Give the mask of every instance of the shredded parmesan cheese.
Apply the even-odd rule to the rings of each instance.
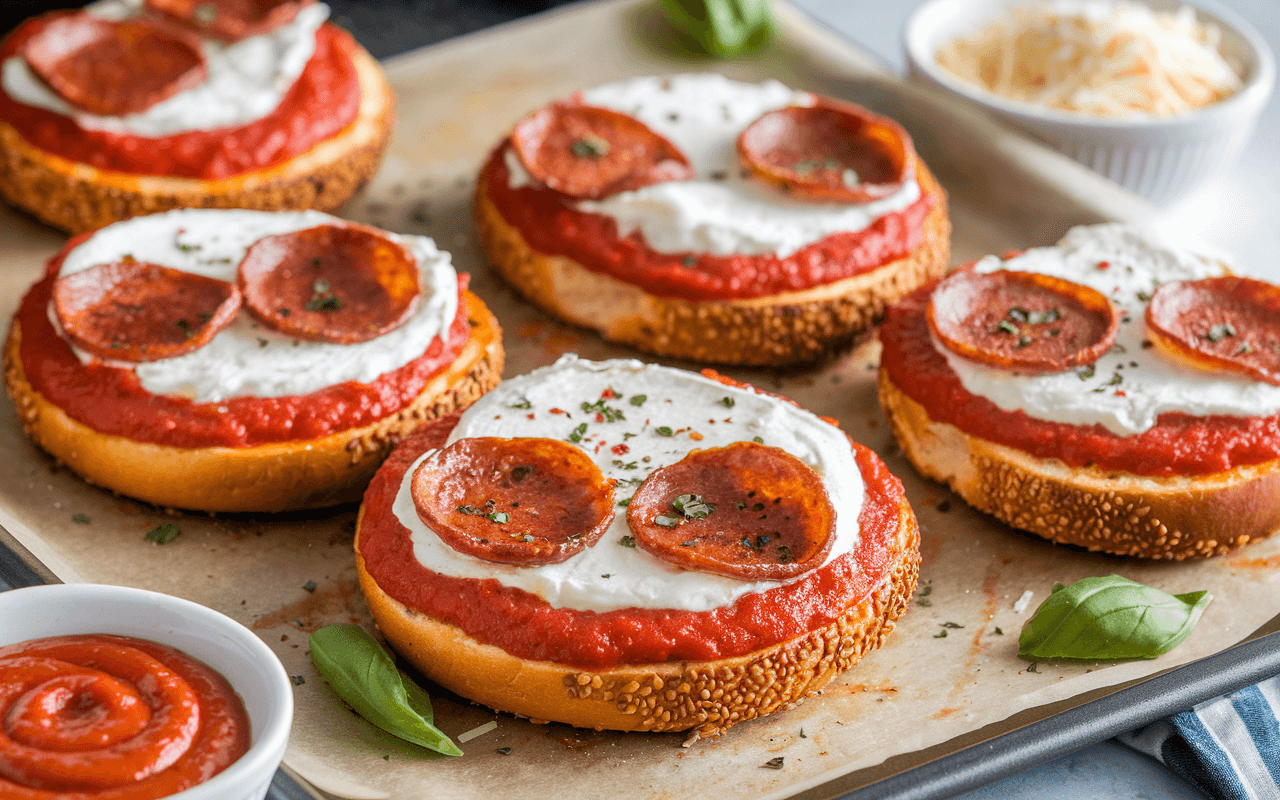
[[[491,721],[470,730],[460,734],[456,737],[459,743],[464,743],[478,737],[488,733],[497,728],[499,724],[495,721]]]
[[[1243,80],[1218,50],[1221,32],[1217,26],[1198,22],[1192,9],[1184,5],[1176,12],[1154,12],[1143,4],[1122,2],[1047,3],[1014,7],[1008,17],[991,23],[972,38],[956,38],[934,54],[938,64],[960,78],[1006,98],[1055,109],[1107,117],[1125,117],[1176,114],[1211,104],[1240,90]]]
[[[1020,614],[1024,612],[1034,596],[1034,592],[1027,589],[1013,605],[1013,609],[1015,613]]]

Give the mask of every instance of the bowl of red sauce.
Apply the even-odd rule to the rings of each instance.
[[[0,761],[0,797],[135,800],[170,797],[186,800],[260,800],[265,797],[288,740],[293,711],[292,684],[277,657],[253,632],[219,612],[180,598],[127,587],[69,583],[0,592]]]

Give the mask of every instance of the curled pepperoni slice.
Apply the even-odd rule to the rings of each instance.
[[[1175,281],[1163,284],[1154,293],[1146,311],[1148,335],[1154,344],[1169,355],[1201,369],[1234,372],[1274,385],[1280,385],[1280,286],[1249,278],[1229,276],[1193,281]]]
[[[199,31],[203,34],[227,41],[236,41],[270,31],[293,20],[303,7],[311,4],[315,0],[145,0],[148,7]]]
[[[521,120],[513,131],[512,142],[516,155],[533,178],[551,189],[573,198],[596,199],[660,182],[690,179],[694,173],[688,159],[675,145],[633,117],[610,109],[572,103],[556,103],[542,109]]]
[[[398,327],[414,314],[421,292],[417,261],[409,252],[377,230],[353,225],[327,225],[263,238],[251,246],[239,266],[238,280],[245,304],[254,317],[273,329],[302,339],[347,344],[369,341]]]
[[[241,294],[232,283],[144,262],[126,261],[99,265],[58,278],[53,287],[54,311],[65,333],[80,348],[104,359],[133,362],[145,362],[178,356],[205,345],[233,320],[241,304]]]
[[[969,360],[1004,369],[1030,373],[1054,373],[1094,362],[1113,346],[1120,322],[1115,308],[1105,296],[1089,287],[1041,274],[1003,270],[982,274],[970,269],[957,271],[942,281],[933,292],[926,314],[930,330],[949,350]]]
[[[587,455],[571,445],[552,439],[479,437],[462,439],[426,457],[412,476],[411,490],[417,514],[443,541],[458,551],[486,561],[525,566],[563,562],[600,539],[614,517],[613,487]]]
[[[855,105],[821,98],[812,106],[793,106],[766,112],[740,134],[737,144],[740,159],[757,179],[800,197],[814,200],[856,203],[867,202],[888,196],[900,189],[913,170],[914,152],[909,136],[898,124]]]
[[[721,448],[695,450],[677,463],[655,470],[636,491],[628,505],[627,520],[639,547],[678,567],[746,580],[779,580],[798,576],[820,566],[833,541],[835,512],[819,475],[800,460],[777,448],[744,441]]]
[[[140,112],[175,94],[200,84],[207,75],[206,61],[197,41],[183,32],[165,30],[147,20],[112,21],[81,12],[59,16],[51,20],[24,44],[23,55],[33,71],[73,107],[92,114],[116,116]]]

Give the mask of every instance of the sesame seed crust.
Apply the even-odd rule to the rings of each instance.
[[[946,484],[973,507],[1008,524],[1056,542],[1118,555],[1177,560],[1218,556],[1270,535],[1280,528],[1280,460],[1228,470],[1205,476],[1151,477],[1094,468],[1072,468],[1055,459],[1038,458],[1020,450],[966,434],[956,426],[931,420],[923,406],[902,391],[881,369],[879,381],[879,398],[898,442],[907,458],[926,477]]]
[[[100,169],[48,153],[28,143],[12,126],[0,120],[0,194],[10,203],[35,215],[42,221],[73,234],[93,230],[128,217],[156,213],[177,208],[237,208],[272,211],[312,209],[331,211],[347,200],[375,173],[392,130],[394,98],[378,63],[358,44],[347,42],[360,84],[361,100],[355,119],[338,134],[322,141],[304,153],[266,169],[216,180],[136,174]]]
[[[696,301],[652,295],[639,286],[588,269],[574,259],[536,252],[517,229],[506,222],[487,194],[492,175],[492,158],[481,172],[473,205],[481,241],[495,270],[533,304],[561,320],[597,330],[605,339],[630,345],[647,352],[718,364],[773,365],[812,361],[842,347],[884,315],[885,306],[942,274],[949,260],[950,225],[945,194],[923,163],[917,159],[917,176],[923,192],[934,198],[934,206],[924,220],[922,243],[907,256],[864,273],[805,290],[738,300]]]

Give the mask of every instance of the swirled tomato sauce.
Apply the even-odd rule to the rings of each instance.
[[[615,219],[604,215],[580,211],[567,204],[557,192],[532,186],[511,188],[503,154],[508,147],[506,140],[493,151],[483,171],[482,187],[505,221],[519,231],[529,246],[540,253],[571,258],[588,269],[640,287],[651,294],[697,301],[742,299],[808,289],[866,272],[908,255],[923,242],[923,223],[937,200],[928,193],[902,211],[886,213],[862,231],[833,234],[784,258],[773,255],[741,255],[718,256],[702,253],[660,253],[649,248],[638,231],[620,237]]]
[[[399,445],[377,473],[365,495],[357,545],[367,571],[387,594],[410,608],[457,627],[480,642],[496,646],[517,657],[591,669],[606,669],[626,665],[733,657],[780,643],[831,623],[882,585],[901,553],[894,547],[903,495],[902,484],[868,448],[850,442],[867,491],[859,517],[860,539],[857,548],[794,583],[743,597],[728,606],[705,612],[633,608],[602,612],[556,608],[528,591],[504,586],[494,579],[480,580],[445,576],[425,568],[415,557],[409,531],[397,519],[391,506],[406,472],[422,452],[443,445],[459,416],[453,415],[423,426]]]
[[[167,796],[206,781],[226,768],[249,749],[251,728],[243,703],[228,682],[210,667],[171,647],[129,637],[92,634],[42,639],[0,647],[0,795],[8,800],[49,800],[72,797],[87,800],[148,800]]]
[[[969,393],[932,342],[925,314],[933,284],[914,292],[890,309],[879,333],[882,344],[881,367],[897,388],[922,405],[933,421],[950,424],[971,435],[1027,452],[1039,458],[1058,459],[1073,468],[1093,467],[1147,476],[1203,475],[1280,459],[1280,417],[1194,416],[1177,412],[1162,413],[1153,427],[1139,434],[1120,436],[1097,424],[1085,426],[1036,419],[1019,410],[1004,411],[987,398]]]
[[[460,274],[458,313],[449,329],[446,340],[438,335],[419,358],[368,383],[346,382],[306,395],[267,398],[239,397],[212,403],[196,403],[184,397],[152,394],[142,387],[133,370],[99,363],[83,364],[53,326],[47,314],[51,291],[66,254],[87,237],[88,233],[72,240],[48,265],[45,277],[31,288],[24,298],[16,317],[21,329],[20,356],[25,377],[35,390],[73,419],[101,433],[175,447],[243,447],[316,438],[367,425],[408,406],[423,391],[430,379],[453,363],[471,336],[466,289],[470,275]]]
[[[55,155],[101,169],[144,175],[158,175],[215,180],[265,169],[305,152],[318,143],[339,133],[355,119],[361,98],[358,76],[351,55],[356,45],[347,33],[327,24],[318,29],[315,53],[274,112],[243,126],[190,132],[155,138],[82,129],[71,118],[40,108],[21,104],[0,90],[0,119],[13,126],[29,145]],[[57,15],[49,15],[29,20],[11,34],[0,48],[0,62],[18,53],[25,42]]]

